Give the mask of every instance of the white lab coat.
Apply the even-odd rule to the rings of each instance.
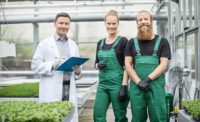
[[[52,70],[52,66],[56,58],[60,57],[59,51],[57,47],[56,42],[54,38],[54,35],[53,35],[49,37],[40,42],[40,43],[37,47],[36,51],[33,57],[31,67],[32,69],[35,73],[40,75],[39,96],[39,101],[40,103],[47,102],[59,101],[62,100],[63,77],[63,73],[62,71],[58,71]],[[73,103],[75,106],[75,110],[74,121],[72,122],[78,122],[78,116],[77,103],[76,92],[75,77],[73,72],[71,73],[70,82],[70,86],[69,101]],[[71,57],[79,57],[79,51],[78,47],[75,42],[68,38],[68,39],[70,54]]]

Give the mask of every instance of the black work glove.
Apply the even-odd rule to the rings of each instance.
[[[147,92],[149,89],[149,84],[151,80],[149,77],[144,78],[146,79],[140,81],[137,85],[138,86],[140,90]]]
[[[98,69],[100,70],[104,70],[106,67],[106,63],[104,61],[100,61],[98,64]]]
[[[128,96],[128,94],[127,85],[122,85],[119,92],[118,96],[118,100],[121,102],[125,102]]]

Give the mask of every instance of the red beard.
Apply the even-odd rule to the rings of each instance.
[[[138,29],[137,36],[139,40],[151,40],[153,34],[152,25],[152,24],[148,25],[144,25],[140,27],[138,27]]]

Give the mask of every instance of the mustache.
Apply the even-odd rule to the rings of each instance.
[[[148,27],[152,26],[149,24],[143,24],[139,26],[138,25],[138,29],[144,27],[144,26]]]

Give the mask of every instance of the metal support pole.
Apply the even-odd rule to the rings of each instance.
[[[198,78],[197,83],[198,81],[197,86],[198,89],[197,94],[197,99],[200,99],[200,68],[198,68],[198,77],[197,75]],[[198,66],[200,66],[200,29],[198,32]],[[198,16],[197,15],[197,20],[200,20],[200,8],[198,7],[197,7],[198,9],[197,14]],[[200,6],[200,1],[199,0],[195,0],[197,1],[197,6],[198,6]],[[198,21],[198,27],[200,27],[200,21]]]
[[[39,44],[39,24],[37,23],[33,23],[33,42],[34,40],[33,45],[33,52],[35,52],[38,44]]]
[[[199,45],[198,47],[199,43],[199,39],[198,41],[199,33],[199,28],[198,30],[195,34],[195,58],[196,56],[195,60],[196,58],[195,63],[196,67],[195,68],[195,72],[196,70],[195,75],[195,82],[196,80],[195,86],[195,90],[194,99],[198,98],[197,97],[198,91],[198,81],[199,77],[198,79],[199,75],[198,73],[199,71],[199,66],[198,68],[199,64],[198,59],[199,61],[198,57],[199,59],[199,50],[198,52],[199,48]]]
[[[183,77],[179,78],[179,83],[180,81],[179,86],[179,109],[182,109],[182,90],[183,86],[182,82],[182,78]]]
[[[186,40],[186,35],[185,30],[186,32],[185,28],[186,30],[186,19],[187,21],[186,16],[186,0],[183,0],[183,4],[182,2],[183,6],[183,26],[184,30],[183,28],[183,33],[184,47],[184,58],[185,60],[186,59],[185,61],[184,59],[184,67],[185,66],[187,66],[187,45]]]
[[[75,40],[73,41],[77,42],[78,47],[79,45],[79,31],[78,33],[79,29],[79,23],[75,23]],[[76,7],[77,12],[78,11],[78,7]],[[77,3],[77,1],[75,0],[73,1]]]
[[[192,14],[193,16],[192,11],[192,7],[193,9],[192,4],[192,0],[188,0],[188,4],[189,16],[188,14],[189,18],[189,28],[190,28],[194,27],[192,25],[193,22],[192,21]]]
[[[182,0],[182,4],[183,8],[182,7],[183,13],[183,28],[187,27],[186,26],[186,19],[187,21],[186,12],[186,0]],[[183,30],[184,32],[184,29]]]
[[[167,37],[170,45],[171,46],[174,46],[171,44],[173,44],[172,41],[172,28],[171,24],[172,26],[171,18],[172,14],[171,16],[171,0],[168,0],[168,33]],[[171,49],[172,52],[173,47]]]
[[[198,0],[194,0],[193,4],[194,8],[194,24],[196,28],[198,25],[198,6],[197,2],[198,4]]]
[[[2,25],[0,23],[0,42],[2,39],[2,35],[1,37],[2,33]],[[2,61],[0,57],[0,71],[2,71]],[[0,3],[0,6],[2,6],[2,3]],[[0,14],[2,11],[3,10],[0,10]],[[1,78],[1,74],[0,76]]]
[[[166,21],[158,21],[156,22],[157,24],[157,32],[159,35],[166,36],[165,34],[166,30],[165,32]],[[157,4],[157,9],[156,14],[159,15],[160,15],[160,10],[162,9],[164,2],[161,3],[160,0],[156,0],[158,1],[156,2],[160,4]]]
[[[33,53],[35,53],[37,46],[39,43],[39,24],[35,22],[33,24],[33,42],[34,40],[33,45]],[[34,0],[34,4],[37,4],[37,0]],[[38,11],[36,8],[35,11]]]
[[[0,71],[2,71],[2,59],[0,57]],[[1,76],[1,75],[0,74],[0,76]]]
[[[181,30],[181,24],[179,23],[182,23],[181,20],[182,22],[181,17],[182,13],[181,12],[181,2],[180,4],[181,0],[178,5],[178,13],[177,20],[178,18],[177,23],[178,26],[177,27],[178,29],[176,34],[180,34]]]

